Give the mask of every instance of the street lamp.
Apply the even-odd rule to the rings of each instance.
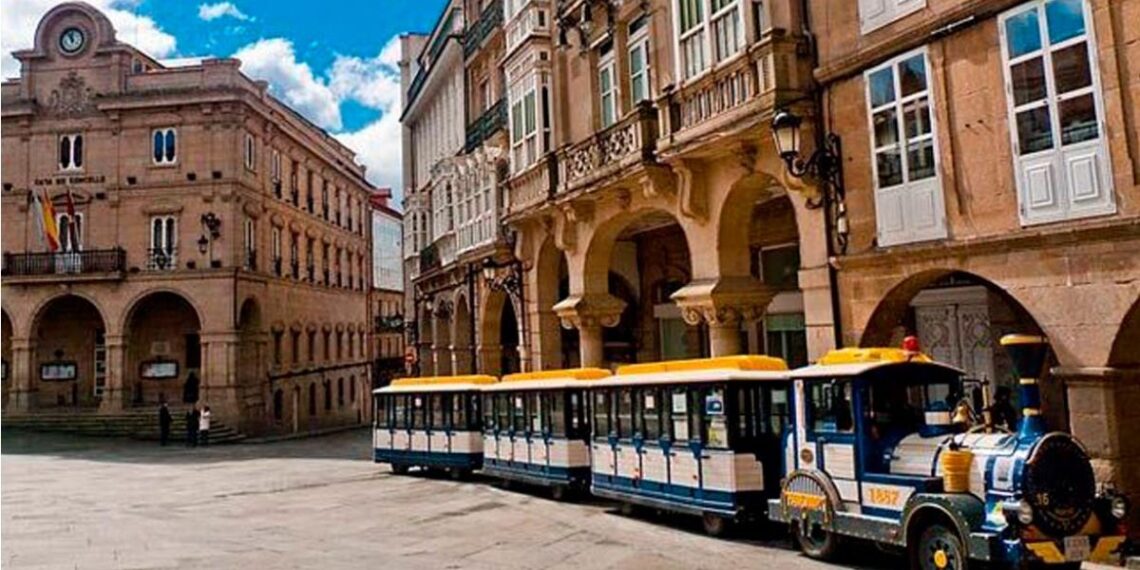
[[[208,249],[209,241],[207,237],[203,233],[197,241],[198,249],[201,254],[206,254]]]
[[[784,162],[787,173],[796,178],[812,177],[822,185],[822,195],[818,198],[809,198],[805,205],[811,209],[826,207],[835,253],[846,254],[849,233],[845,202],[845,189],[842,173],[842,154],[840,138],[833,133],[827,133],[820,142],[818,148],[805,160],[801,153],[802,138],[801,133],[802,119],[789,110],[781,109],[776,112],[770,126],[778,154]]]

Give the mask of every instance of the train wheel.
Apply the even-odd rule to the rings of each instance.
[[[705,533],[710,536],[715,537],[723,536],[727,532],[731,525],[731,520],[723,516],[712,513],[704,513],[702,516],[702,526]]]
[[[829,560],[834,558],[838,548],[839,536],[817,524],[806,520],[803,524],[797,523],[791,523],[792,533],[797,543],[803,552],[811,558],[821,560]]]
[[[956,532],[941,524],[932,524],[923,530],[917,543],[911,546],[911,567],[926,570],[962,570],[968,567],[968,555],[962,541]]]
[[[404,464],[392,464],[391,467],[392,472],[397,475],[406,475],[409,471],[409,466]]]

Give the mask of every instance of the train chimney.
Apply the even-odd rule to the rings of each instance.
[[[1005,348],[1012,361],[1019,380],[1022,419],[1018,435],[1019,439],[1029,439],[1044,434],[1045,428],[1041,412],[1041,399],[1039,382],[1044,370],[1049,351],[1049,341],[1043,336],[1016,334],[1002,336],[1000,342]]]

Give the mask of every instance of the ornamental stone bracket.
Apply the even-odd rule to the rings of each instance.
[[[626,306],[626,302],[607,293],[599,294],[571,295],[553,306],[553,310],[558,317],[563,328],[568,329],[585,329],[602,327],[609,328],[615,327],[619,323],[622,313]]]
[[[727,325],[756,320],[764,315],[777,290],[751,277],[743,276],[704,280],[695,280],[674,293],[671,297],[681,310],[683,320],[693,327],[703,322],[713,326],[718,325]]]
[[[707,220],[708,214],[708,201],[704,181],[704,165],[700,161],[683,159],[675,162],[672,166],[677,175],[677,190],[680,211],[684,216],[701,221]]]

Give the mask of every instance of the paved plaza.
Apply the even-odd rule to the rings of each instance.
[[[760,531],[748,529],[732,541],[703,537],[694,524],[646,516],[624,517],[612,504],[601,502],[558,503],[532,493],[497,488],[482,481],[460,482],[416,476],[398,477],[368,460],[369,437],[365,429],[325,437],[268,444],[246,444],[190,450],[136,442],[3,433],[2,563],[5,568],[435,568],[824,568],[829,566],[802,558],[783,538],[763,542],[750,538]],[[896,568],[901,561],[866,548],[845,562],[869,568]]]

